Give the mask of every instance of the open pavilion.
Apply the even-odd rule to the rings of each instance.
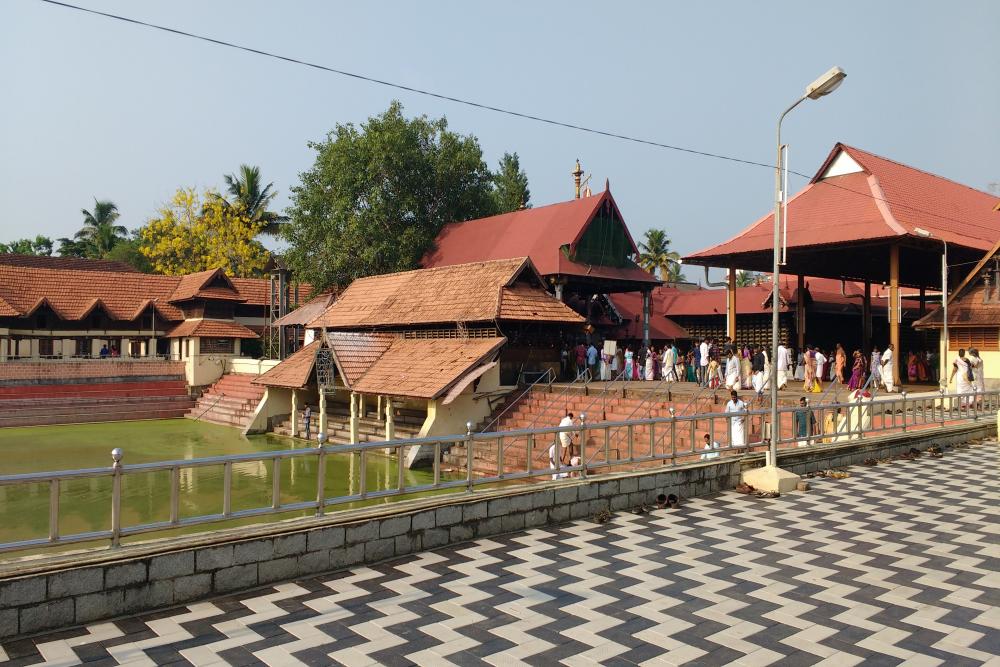
[[[889,309],[889,341],[899,350],[900,324],[900,288],[940,289],[942,241],[947,243],[949,265],[978,262],[1000,238],[1000,220],[993,211],[997,203],[996,196],[838,142],[807,186],[788,200],[783,237],[787,256],[781,270],[797,276],[799,293],[805,289],[806,276],[859,281],[864,285],[863,347],[868,350],[871,343],[871,283],[888,285],[890,303],[897,306]],[[685,264],[728,269],[728,334],[735,338],[736,304],[736,270],[770,272],[773,255],[773,213],[759,219],[735,237],[684,258]],[[795,312],[799,347],[807,343],[804,308]],[[898,353],[893,357],[898,378]]]

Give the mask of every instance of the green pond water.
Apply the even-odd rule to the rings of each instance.
[[[181,419],[0,429],[0,475],[111,466],[111,450],[119,446],[124,452],[123,463],[130,464],[302,448],[308,443],[270,434],[244,437],[234,428]],[[61,481],[59,529],[60,535],[110,529],[111,477]],[[49,526],[49,488],[47,483],[0,487],[0,543],[48,536]],[[170,472],[132,473],[123,476],[122,527],[168,520],[170,509]],[[181,468],[179,501],[181,518],[222,512],[223,466]],[[232,511],[271,506],[273,467],[269,461],[233,464]],[[280,470],[282,504],[315,499],[317,463],[314,457],[297,457],[281,461]],[[326,462],[325,495],[329,498],[354,494],[359,491],[359,455],[329,455]],[[367,490],[397,488],[397,459],[369,453],[366,462]],[[132,541],[314,514],[311,510],[222,522],[133,536]],[[432,472],[405,470],[406,486],[432,482]],[[358,506],[358,504],[332,506],[328,511]],[[10,552],[0,558],[19,556],[26,552]],[[363,503],[367,504],[391,502],[388,498]]]

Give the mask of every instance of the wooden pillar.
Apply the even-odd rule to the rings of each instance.
[[[319,413],[317,429],[317,434],[327,434],[327,403],[326,386],[319,386]]]
[[[900,347],[899,294],[899,271],[900,249],[898,244],[893,244],[890,249],[889,271],[890,275],[889,294],[889,314],[890,342],[892,343],[894,352],[892,356],[893,376],[898,384],[902,384],[899,372],[899,360],[902,354]]]
[[[864,294],[862,306],[862,347],[866,360],[870,356],[872,348],[872,321],[871,298],[871,281],[865,281],[864,286]]]
[[[291,402],[290,429],[292,437],[297,437],[299,429],[299,418],[298,412],[299,402],[298,404],[299,394],[297,389],[292,389]]]
[[[393,440],[395,436],[394,426],[393,403],[390,397],[386,396],[384,401],[385,409],[385,436],[386,440]]]
[[[926,314],[926,306],[925,302],[926,296],[926,291],[924,287],[920,287],[919,292],[919,316],[922,317]]]
[[[732,342],[736,343],[736,269],[730,268],[728,272],[727,297],[727,335]]]
[[[797,279],[796,310],[796,329],[798,350],[801,351],[805,349],[806,322],[805,305],[805,276],[798,274]]]
[[[359,423],[358,410],[360,401],[359,400],[360,396],[353,391],[350,396],[350,440],[351,444],[356,444],[358,441],[358,429]]]

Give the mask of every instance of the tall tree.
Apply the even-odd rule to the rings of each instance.
[[[481,217],[493,213],[492,175],[484,162],[477,138],[449,132],[446,119],[405,118],[401,104],[393,102],[385,113],[368,119],[358,127],[352,124],[338,124],[325,140],[308,144],[317,152],[313,166],[300,175],[301,183],[293,188],[289,223],[283,226],[283,235],[290,247],[284,256],[299,278],[313,283],[315,288],[346,284],[357,277],[416,268],[444,223]]]
[[[680,255],[670,249],[670,240],[665,231],[660,229],[650,229],[645,232],[644,239],[638,246],[640,251],[638,262],[641,267],[650,272],[656,272],[661,280],[668,282],[677,282],[683,279],[683,275],[680,271]]]
[[[51,256],[53,248],[53,243],[52,239],[38,234],[34,239],[25,238],[12,241],[8,243],[0,243],[0,254],[19,254],[45,256]]]
[[[759,282],[762,277],[760,273],[750,271],[738,270],[736,273],[736,287],[747,287],[755,285]]]
[[[263,187],[259,167],[242,164],[237,174],[229,174],[224,176],[228,197],[217,194],[213,195],[223,200],[227,205],[240,207],[247,218],[256,223],[263,223],[262,229],[263,233],[272,234],[278,234],[281,224],[287,222],[288,218],[278,213],[268,210],[269,205],[277,194],[273,187],[273,183],[269,183]]]
[[[222,267],[230,276],[241,277],[260,276],[269,258],[269,253],[256,239],[263,227],[264,222],[251,220],[239,207],[229,206],[210,191],[201,198],[194,189],[179,189],[170,204],[161,208],[158,217],[150,220],[139,230],[140,252],[149,259],[155,272],[171,275],[177,275]]]
[[[75,235],[76,240],[83,242],[88,248],[87,256],[101,258],[115,246],[120,241],[126,238],[128,231],[124,226],[115,224],[119,216],[118,208],[114,203],[108,200],[98,201],[95,197],[95,204],[92,212],[81,208],[84,219],[83,227]]]
[[[499,168],[494,177],[494,194],[496,213],[504,213],[530,207],[530,191],[528,185],[528,179],[525,173],[520,167],[518,153],[505,153],[500,161]]]

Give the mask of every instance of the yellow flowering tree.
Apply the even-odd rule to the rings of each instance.
[[[170,204],[160,209],[158,217],[149,220],[140,233],[140,250],[150,261],[155,272],[170,275],[177,275],[217,268],[222,268],[228,275],[238,277],[260,276],[269,258],[269,253],[256,238],[267,224],[261,220],[253,220],[239,205],[234,206],[222,200],[212,191],[206,191],[202,197],[192,188],[181,188],[175,194]]]

